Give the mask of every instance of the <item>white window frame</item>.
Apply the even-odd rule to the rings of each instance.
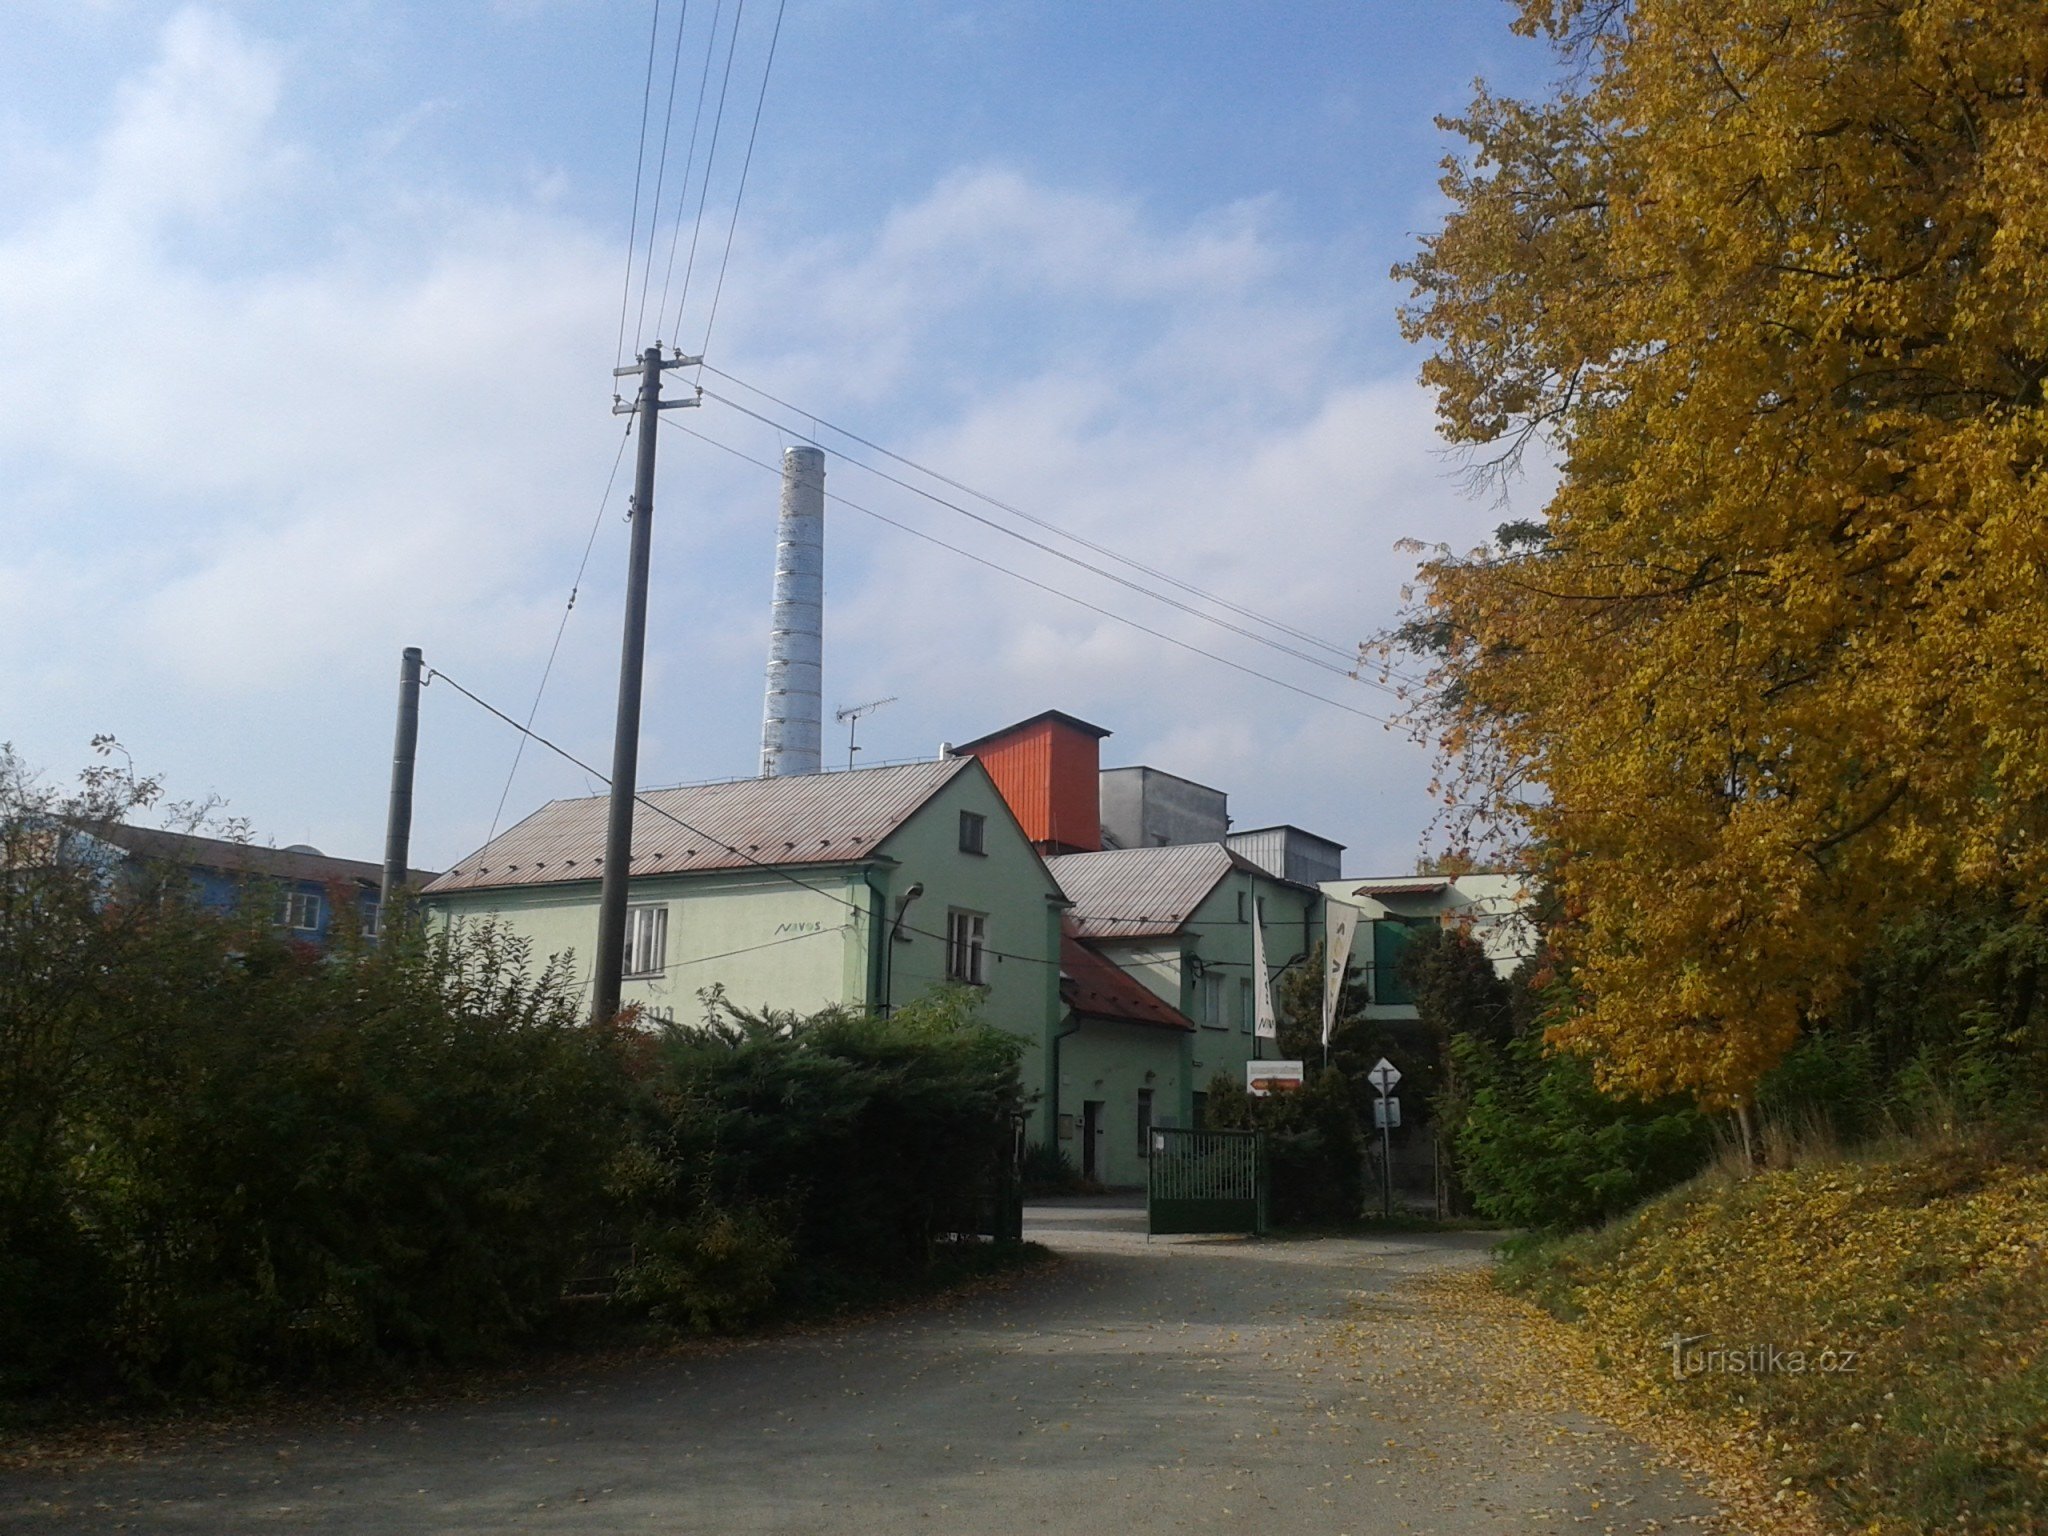
[[[362,904],[360,910],[360,935],[367,939],[376,939],[379,935],[381,920],[381,900],[369,900]]]
[[[664,903],[628,905],[626,915],[623,975],[628,978],[660,976],[666,965],[666,936],[668,921],[668,906]]]
[[[987,986],[986,914],[952,907],[948,912],[946,973],[949,980],[979,986]]]
[[[294,932],[318,932],[321,924],[322,898],[318,892],[286,891],[281,894],[277,919],[279,926]]]

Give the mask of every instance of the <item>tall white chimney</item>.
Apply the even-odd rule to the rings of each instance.
[[[824,510],[824,452],[811,446],[786,449],[779,521],[762,742],[761,775],[767,777],[821,772],[821,703]]]

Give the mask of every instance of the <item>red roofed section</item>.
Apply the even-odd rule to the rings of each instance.
[[[1062,999],[1076,1016],[1189,1032],[1195,1029],[1194,1023],[1108,959],[1072,935],[1062,933],[1060,990]]]

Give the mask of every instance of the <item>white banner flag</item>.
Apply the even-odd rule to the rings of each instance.
[[[1271,981],[1266,962],[1261,914],[1255,897],[1253,917],[1253,987],[1255,1036],[1261,1038],[1277,1038],[1277,1024],[1274,1008]]]
[[[1327,1051],[1340,1003],[1359,914],[1358,909],[1340,902],[1327,902],[1327,934],[1322,1023],[1322,1043]]]

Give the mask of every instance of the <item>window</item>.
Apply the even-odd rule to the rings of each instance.
[[[1211,970],[1201,976],[1199,986],[1199,1020],[1203,1025],[1214,1028],[1222,1028],[1225,1024],[1223,1013],[1224,1003],[1225,978],[1218,972]]]
[[[646,976],[660,973],[665,968],[666,933],[668,909],[664,904],[628,906],[627,913],[623,972],[628,976]]]
[[[947,946],[947,975],[949,979],[974,985],[985,985],[985,915],[953,908],[948,915]]]
[[[985,836],[986,816],[970,811],[961,811],[959,817],[959,849],[964,852],[979,855],[985,854]]]
[[[1372,1001],[1380,1005],[1403,1006],[1414,1004],[1414,997],[1402,974],[1402,960],[1411,938],[1410,926],[1398,919],[1372,921],[1373,988]]]
[[[1241,1033],[1252,1034],[1255,1025],[1252,982],[1249,977],[1240,978],[1239,997],[1239,1012]]]
[[[1154,1089],[1139,1089],[1137,1095],[1137,1150],[1139,1158],[1149,1158],[1150,1144],[1153,1121]]]
[[[321,898],[319,894],[306,892],[288,892],[280,896],[277,919],[279,924],[292,930],[306,932],[317,931],[320,925],[321,909]]]
[[[378,936],[381,909],[381,904],[375,900],[366,900],[361,907],[360,931],[363,938],[374,939]]]

